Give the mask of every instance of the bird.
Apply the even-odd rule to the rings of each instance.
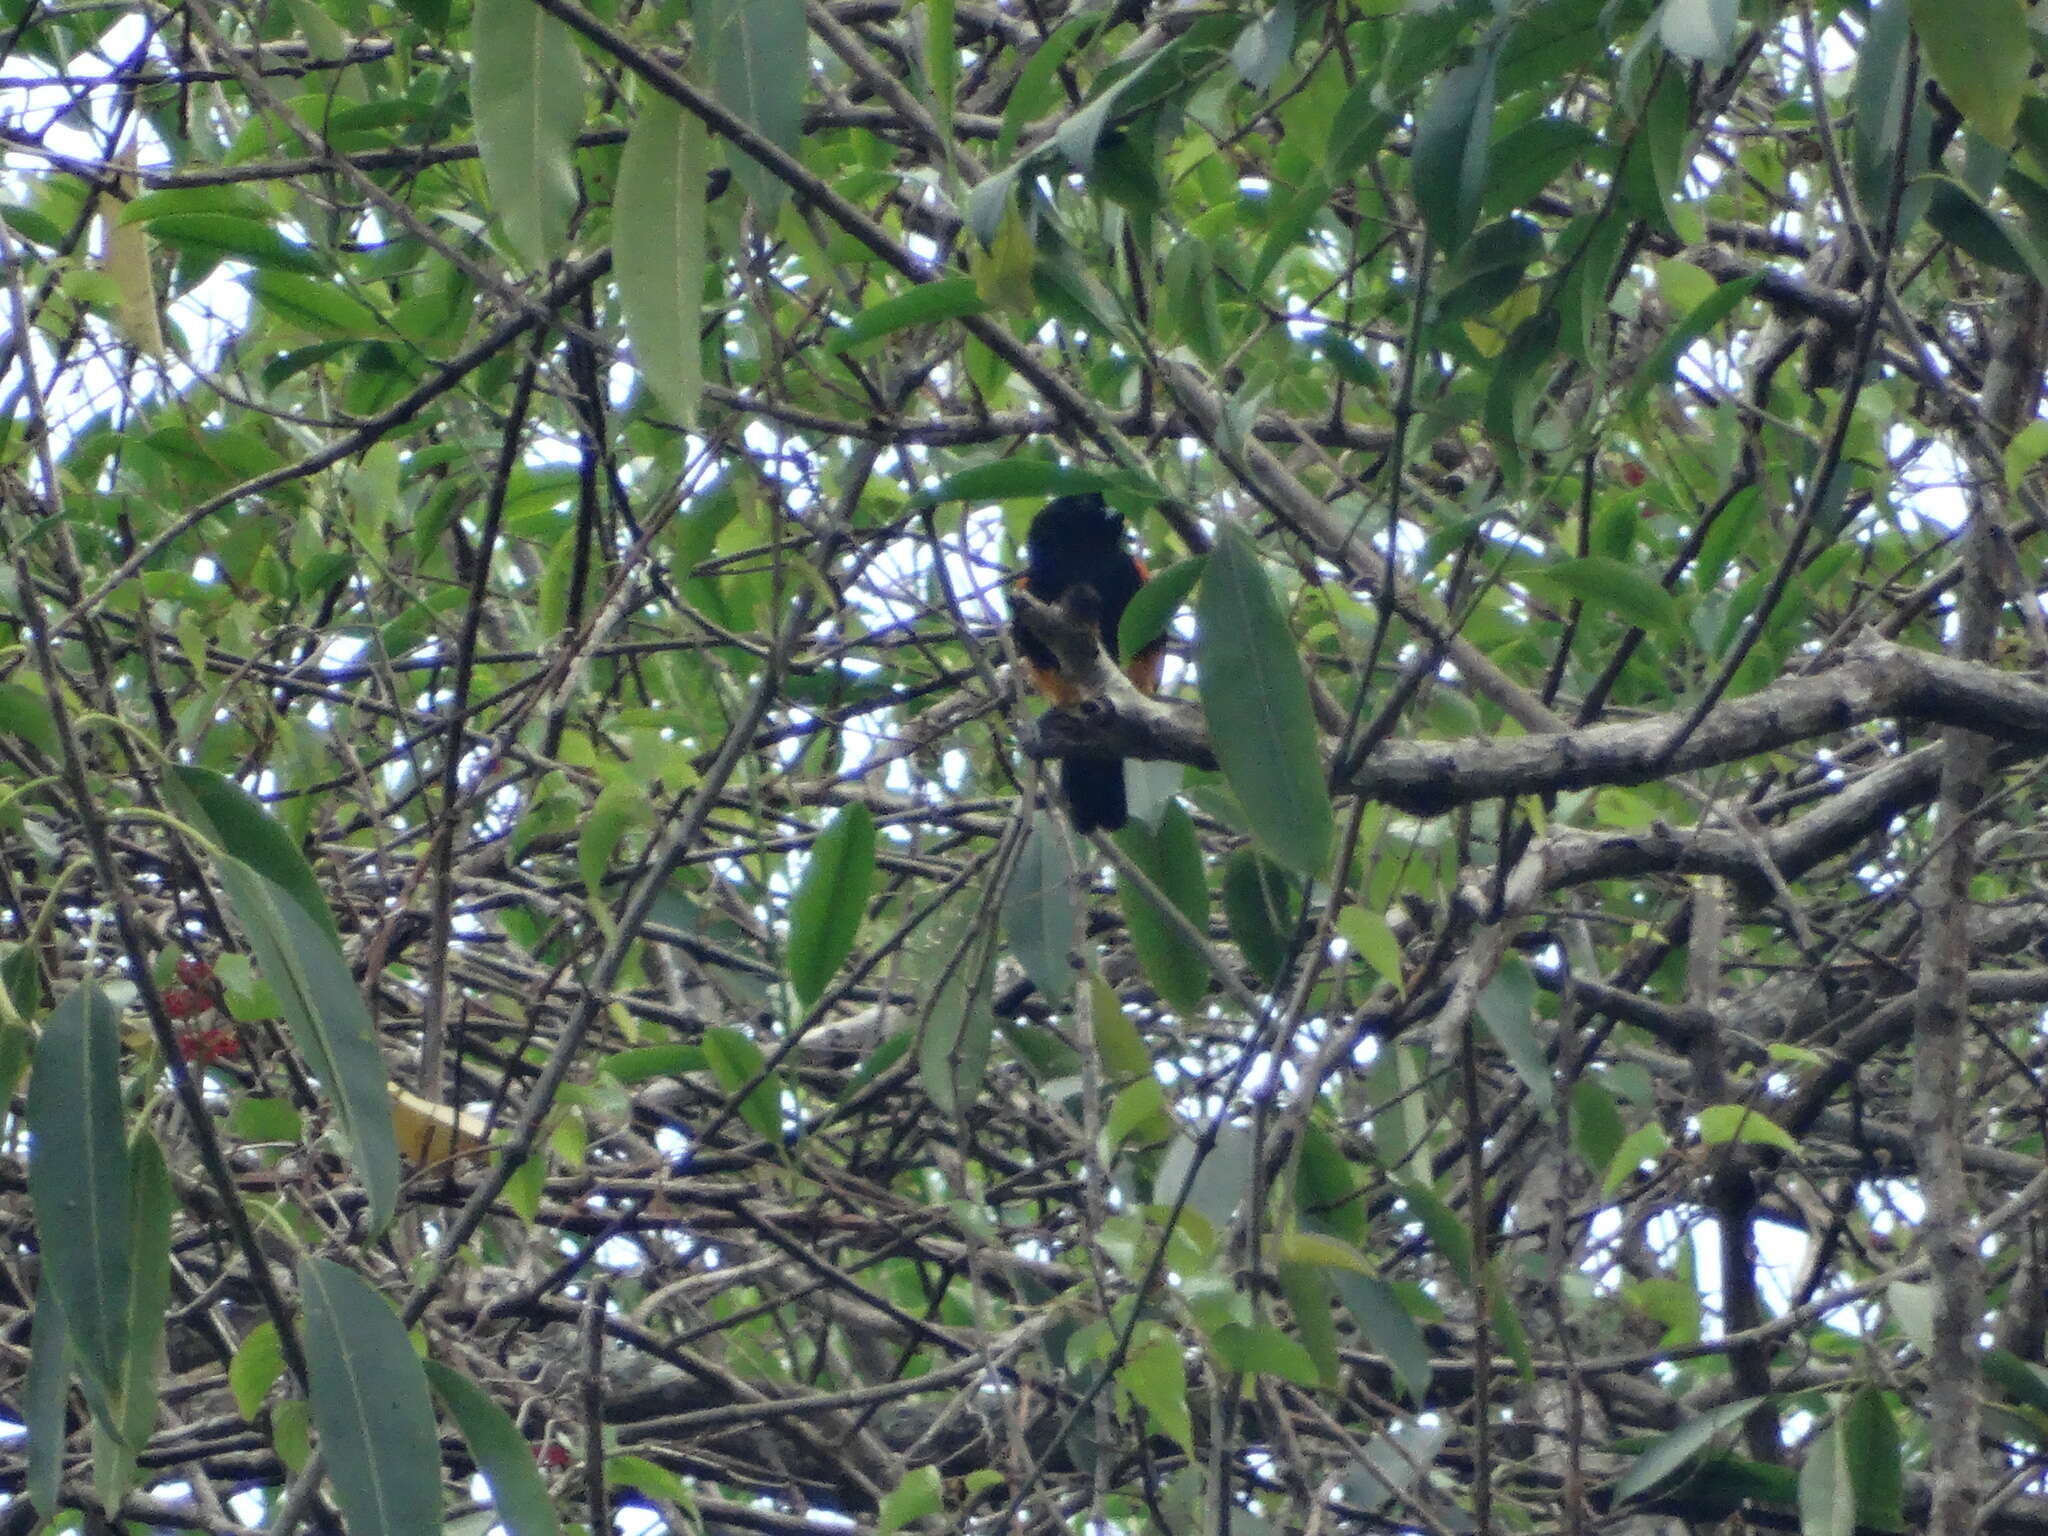
[[[1124,516],[1109,511],[1100,492],[1057,496],[1034,517],[1027,534],[1021,589],[1041,602],[1087,608],[1074,600],[1083,588],[1093,595],[1101,642],[1111,659],[1119,662],[1118,627],[1127,606],[1148,579],[1147,567],[1126,548]],[[1081,755],[1062,759],[1061,791],[1077,832],[1116,831],[1129,819],[1123,758],[1110,755]],[[1074,707],[1086,699],[1079,680],[1062,671],[1058,657],[1025,624],[1013,622],[1013,635],[1035,689],[1057,707]],[[1158,690],[1165,643],[1163,635],[1123,663],[1125,673],[1142,692],[1150,695]]]

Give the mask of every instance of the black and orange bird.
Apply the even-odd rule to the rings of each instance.
[[[1084,586],[1093,592],[1103,647],[1119,663],[1118,627],[1126,607],[1149,577],[1145,565],[1125,548],[1125,518],[1108,510],[1099,492],[1058,497],[1038,513],[1028,530],[1022,588],[1039,601],[1055,605]],[[1106,756],[1069,756],[1062,761],[1061,785],[1077,831],[1116,830],[1126,823],[1128,812],[1123,758]],[[1036,689],[1056,706],[1072,707],[1085,701],[1081,684],[1061,669],[1058,657],[1021,623],[1012,623],[1016,642]],[[1126,675],[1147,695],[1157,691],[1165,645],[1163,635],[1123,663]]]

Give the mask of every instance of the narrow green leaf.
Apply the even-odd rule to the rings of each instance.
[[[1117,845],[1199,931],[1207,931],[1208,892],[1200,845],[1191,819],[1177,801],[1169,804],[1156,832],[1135,817],[1114,835]],[[1197,1009],[1209,986],[1209,968],[1203,953],[1159,907],[1132,882],[1119,877],[1118,892],[1132,944],[1143,973],[1169,1004],[1183,1014]]]
[[[788,962],[791,983],[799,1001],[806,1007],[816,999],[851,951],[865,914],[875,872],[875,827],[864,803],[853,802],[838,811],[813,843],[804,873],[791,903]]]
[[[1340,1269],[1331,1273],[1331,1283],[1369,1345],[1387,1358],[1409,1399],[1418,1405],[1425,1400],[1434,1374],[1427,1340],[1391,1286],[1379,1279]]]
[[[329,271],[328,265],[316,251],[292,243],[268,223],[227,213],[169,212],[146,221],[150,235],[169,249],[191,250],[235,259],[260,270],[271,269],[310,275]]]
[[[61,1307],[45,1274],[33,1298],[29,1363],[20,1403],[26,1438],[26,1494],[35,1509],[47,1522],[59,1512],[65,1455],[66,1402],[71,1360],[69,1342]]]
[[[1701,1139],[1704,1144],[1711,1145],[1739,1142],[1772,1146],[1796,1155],[1800,1149],[1792,1136],[1757,1108],[1741,1104],[1725,1104],[1703,1108],[1699,1114]]]
[[[1742,1422],[1764,1399],[1757,1396],[1721,1405],[1662,1436],[1643,1451],[1615,1487],[1613,1497],[1616,1505],[1645,1493],[1692,1462],[1723,1431]]]
[[[1657,580],[1638,567],[1598,555],[1564,560],[1526,573],[1526,579],[1532,587],[1548,588],[1614,613],[1627,622],[1654,633],[1670,634],[1679,621],[1676,602]]]
[[[1066,842],[1050,812],[1034,812],[1003,900],[1002,921],[1005,937],[1020,966],[1049,1004],[1059,1006],[1072,990],[1073,970],[1070,959],[1076,935],[1077,875]]]
[[[148,1128],[138,1129],[130,1149],[130,1186],[132,1194],[131,1252],[132,1274],[129,1307],[127,1369],[121,1394],[121,1438],[132,1453],[144,1447],[157,1419],[159,1406],[158,1364],[169,1302],[171,1221],[176,1202],[162,1150]]]
[[[1473,231],[1485,190],[1495,100],[1495,59],[1490,50],[1484,57],[1446,72],[1417,117],[1410,165],[1413,194],[1431,238],[1440,251],[1455,252]]]
[[[982,953],[963,956],[938,989],[918,1040],[920,1082],[940,1111],[955,1118],[963,1116],[979,1094],[985,1076],[992,1043],[994,1022],[989,1000],[994,953],[977,938],[972,941]]]
[[[1042,460],[1010,459],[979,465],[957,472],[912,498],[912,509],[954,500],[977,502],[1082,493],[1109,489],[1111,482],[1099,473],[1065,468]]]
[[[899,330],[985,312],[988,308],[973,277],[956,277],[918,284],[910,290],[862,310],[849,323],[833,332],[826,341],[827,353],[840,354]]]
[[[1882,1389],[1866,1384],[1853,1395],[1837,1426],[1844,1446],[1849,1488],[1853,1490],[1855,1517],[1859,1527],[1897,1533],[1906,1529],[1903,1511],[1903,1447],[1896,1417]]]
[[[1337,1386],[1341,1365],[1335,1324],[1336,1300],[1330,1278],[1322,1266],[1312,1263],[1282,1261],[1277,1267],[1280,1284],[1293,1318],[1299,1343],[1315,1367],[1318,1384],[1327,1389]]]
[[[802,91],[808,76],[808,40],[803,0],[707,0],[696,12],[696,41],[704,61],[705,75],[718,99],[765,139],[787,152],[796,149],[802,125]],[[765,219],[771,219],[787,192],[781,180],[749,157],[735,153],[733,171]]]
[[[294,1035],[330,1096],[369,1198],[371,1231],[381,1232],[394,1214],[402,1170],[387,1090],[388,1074],[368,1011],[338,945],[282,887],[237,858],[222,857],[217,870],[234,915],[247,936],[260,975],[269,984]]]
[[[1335,829],[1310,699],[1299,650],[1249,536],[1234,522],[1220,528],[1198,591],[1196,652],[1205,712],[1217,757],[1258,841],[1280,863],[1311,878],[1323,873]]]
[[[1825,1426],[1805,1447],[1798,1476],[1799,1536],[1852,1536],[1859,1522],[1844,1442],[1837,1423]]]
[[[2028,27],[2026,0],[1910,0],[1910,13],[1930,73],[1975,130],[1994,145],[2010,145],[2033,56]]]
[[[1931,227],[1967,254],[2002,271],[2033,275],[2037,281],[2048,282],[2048,255],[2023,223],[1992,212],[1972,189],[1952,177],[1930,175],[1923,184],[1932,190],[1926,216]]]
[[[306,1257],[297,1268],[304,1309],[304,1340],[310,1379],[310,1408],[332,1488],[351,1536],[413,1536],[440,1529],[442,1511],[439,1438],[424,1371],[401,1321],[381,1296],[354,1273],[322,1258]]]
[[[1176,563],[1150,578],[1129,602],[1118,624],[1118,655],[1127,659],[1167,634],[1173,619],[1201,577],[1208,558],[1198,555]]]
[[[773,1075],[762,1076],[766,1059],[756,1043],[740,1031],[728,1026],[715,1026],[705,1031],[703,1049],[706,1062],[724,1091],[732,1094],[751,1082],[755,1085],[738,1107],[741,1117],[756,1133],[775,1146],[781,1139],[780,1085]]]
[[[1450,1264],[1462,1282],[1470,1287],[1475,1276],[1473,1243],[1468,1225],[1432,1187],[1417,1180],[1397,1182],[1394,1186],[1440,1256]]]
[[[927,76],[938,111],[942,132],[950,135],[956,94],[960,73],[960,57],[954,34],[956,7],[955,0],[926,0],[927,14],[925,47]]]
[[[584,110],[580,55],[568,27],[527,0],[475,0],[471,33],[472,67],[470,91],[480,155],[487,186],[513,252],[532,269],[546,268],[562,254],[578,195],[572,157]]]
[[[1480,994],[1475,1007],[1482,1023],[1504,1051],[1537,1107],[1547,1115],[1554,1104],[1555,1090],[1548,1059],[1532,1028],[1536,990],[1533,977],[1519,957],[1510,955]]]
[[[63,1000],[49,1018],[36,1045],[27,1099],[29,1142],[29,1188],[43,1260],[43,1287],[63,1310],[74,1356],[104,1402],[115,1399],[125,1378],[133,1263],[133,1202],[129,1155],[121,1119],[118,1012],[96,985],[88,980]]]
[[[613,253],[625,326],[638,370],[661,405],[681,426],[694,426],[702,389],[701,312],[707,245],[705,198],[710,156],[703,122],[668,98],[650,91],[644,96],[621,157],[613,207]]]
[[[431,1360],[424,1362],[426,1376],[434,1392],[451,1413],[489,1487],[496,1513],[511,1536],[557,1536],[561,1529],[547,1487],[540,1477],[533,1449],[504,1408],[467,1377],[445,1365]]]
[[[222,775],[197,767],[173,766],[167,786],[175,809],[212,837],[222,850],[285,890],[314,922],[338,942],[339,932],[312,869],[296,841],[251,793]]]
[[[1231,937],[1254,972],[1269,987],[1278,981],[1295,918],[1297,895],[1292,880],[1277,866],[1251,848],[1240,848],[1227,861],[1222,882],[1223,905]]]
[[[252,297],[267,311],[317,336],[370,339],[386,335],[388,328],[379,320],[375,312],[334,283],[298,273],[260,269],[252,273],[246,284]]]
[[[995,163],[1008,162],[1026,124],[1055,105],[1058,99],[1057,71],[1076,49],[1105,23],[1100,14],[1069,17],[1032,53],[1010,91],[992,157]]]
[[[1681,357],[1755,291],[1762,279],[1760,275],[1751,275],[1721,285],[1715,292],[1692,309],[1665,337],[1632,379],[1622,409],[1633,410],[1647,398],[1651,391],[1671,381]]]

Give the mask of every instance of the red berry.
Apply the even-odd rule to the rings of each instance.
[[[177,979],[190,989],[205,989],[212,982],[214,973],[210,963],[202,959],[186,958],[178,962],[176,968]]]
[[[1639,488],[1646,482],[1647,474],[1641,464],[1630,460],[1620,467],[1620,477],[1625,485],[1631,488]]]
[[[166,990],[163,995],[165,1010],[174,1019],[186,1019],[195,1017],[207,1011],[212,1005],[212,1000],[204,994],[189,987],[174,987]]]

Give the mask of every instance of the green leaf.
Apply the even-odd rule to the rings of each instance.
[[[803,0],[706,0],[696,10],[696,43],[702,54],[706,76],[718,100],[765,139],[787,152],[797,148],[802,124],[802,92],[808,76],[808,41]],[[750,158],[735,151],[732,168],[765,220],[771,220],[787,191],[780,179]]]
[[[287,892],[313,921],[338,943],[340,934],[312,869],[294,839],[254,796],[230,779],[207,769],[173,765],[166,787],[175,808],[230,855]]]
[[[1133,948],[1143,973],[1170,1006],[1185,1014],[1198,1008],[1209,984],[1209,966],[1203,953],[1172,919],[1131,881],[1119,877],[1118,892]],[[1207,931],[1208,891],[1200,844],[1190,817],[1177,801],[1168,804],[1156,832],[1135,817],[1114,835],[1116,844],[1199,931]]]
[[[791,904],[788,961],[791,984],[800,1003],[808,1007],[821,993],[851,951],[865,913],[875,874],[875,827],[866,805],[856,800],[838,811],[813,843],[804,873]]]
[[[171,212],[147,220],[147,227],[152,237],[168,248],[197,251],[238,260],[260,270],[274,270],[312,275],[329,271],[328,263],[316,252],[304,246],[293,244],[268,223],[227,213]]]
[[[289,272],[259,270],[251,274],[246,286],[257,303],[273,314],[313,334],[327,337],[378,338],[389,331],[373,310],[330,281]]]
[[[1652,1122],[1631,1133],[1620,1145],[1606,1171],[1602,1184],[1602,1196],[1611,1196],[1644,1162],[1660,1159],[1670,1146],[1669,1138],[1660,1125]]]
[[[1473,231],[1485,192],[1495,100],[1495,57],[1490,50],[1483,57],[1446,72],[1417,116],[1410,165],[1413,194],[1431,238],[1439,251],[1455,252]]]
[[[1342,1270],[1333,1272],[1331,1282],[1370,1347],[1386,1356],[1410,1401],[1419,1405],[1426,1400],[1433,1374],[1430,1351],[1425,1336],[1392,1287],[1381,1279]]]
[[[636,1086],[661,1076],[679,1076],[708,1069],[708,1058],[702,1045],[669,1044],[624,1050],[614,1053],[599,1064],[599,1070],[626,1086]]]
[[[1853,109],[1852,166],[1855,185],[1867,217],[1877,219],[1888,206],[1895,170],[1903,174],[1909,184],[1901,200],[1897,238],[1903,240],[1924,214],[1929,189],[1913,184],[1930,166],[1933,114],[1911,89],[1915,78],[1909,20],[1910,0],[1881,0],[1873,5],[1857,59],[1849,100]],[[1899,135],[1910,132],[1911,139],[1904,165],[1898,164]]]
[[[1055,105],[1058,99],[1058,70],[1076,48],[1105,24],[1102,15],[1091,14],[1069,17],[1033,51],[1010,91],[992,157],[995,163],[1006,162],[1013,153],[1026,124]]]
[[[1796,1155],[1800,1149],[1791,1135],[1760,1111],[1750,1106],[1738,1104],[1723,1104],[1705,1108],[1698,1112],[1702,1144],[1711,1145],[1739,1142],[1772,1146]]]
[[[1167,1328],[1154,1324],[1145,1326],[1139,1339],[1134,1342],[1123,1365],[1117,1370],[1116,1380],[1145,1411],[1152,1427],[1172,1439],[1190,1454],[1194,1454],[1191,1417],[1188,1406],[1185,1367],[1179,1342]]]
[[[1106,477],[1092,472],[1065,468],[1043,460],[1007,459],[979,465],[957,472],[912,498],[911,509],[954,500],[978,502],[1071,494],[1106,490],[1112,484]]]
[[[234,914],[249,941],[260,974],[273,990],[297,1044],[303,1049],[331,1099],[369,1198],[371,1231],[382,1232],[394,1213],[402,1170],[387,1090],[388,1075],[362,995],[331,933],[320,928],[284,888],[237,858],[221,857],[217,871]]]
[[[884,1497],[877,1516],[877,1536],[887,1536],[916,1522],[939,1513],[943,1507],[940,1470],[936,1465],[925,1465],[906,1472],[901,1482]]]
[[[1849,1488],[1853,1490],[1855,1517],[1859,1527],[1897,1533],[1906,1529],[1903,1511],[1903,1450],[1897,1419],[1881,1388],[1867,1385],[1855,1391],[1837,1427],[1845,1450]]]
[[[545,269],[562,254],[578,195],[572,157],[584,110],[580,55],[568,27],[527,0],[475,0],[471,33],[472,69],[470,88],[479,151],[487,186],[513,252],[530,268]]]
[[[1625,1127],[1613,1097],[1602,1083],[1592,1076],[1582,1076],[1573,1086],[1570,1098],[1570,1122],[1574,1146],[1592,1174],[1599,1176],[1609,1168],[1626,1136]]]
[[[2010,144],[2034,55],[2028,28],[2026,0],[1910,0],[1910,14],[1930,73],[1969,123],[1985,140],[2002,147]]]
[[[668,98],[648,90],[644,96],[621,157],[613,205],[613,255],[626,332],[638,370],[660,404],[681,426],[694,426],[702,389],[702,351],[699,337],[707,245],[705,198],[710,156],[703,122]]]
[[[622,776],[606,784],[584,817],[578,841],[578,866],[586,891],[593,901],[603,902],[604,880],[621,839],[630,827],[650,821],[652,813],[643,785]]]
[[[76,1361],[103,1401],[114,1401],[126,1376],[133,1263],[133,1199],[129,1153],[122,1125],[118,1011],[95,984],[88,980],[63,1000],[48,1019],[37,1042],[27,1098],[29,1187],[43,1263],[43,1289],[61,1306]]]
[[[1721,1432],[1742,1422],[1765,1398],[1751,1397],[1721,1405],[1660,1437],[1644,1450],[1614,1488],[1613,1499],[1617,1505],[1655,1488],[1697,1458]]]
[[[474,1459],[491,1490],[494,1509],[510,1536],[557,1536],[561,1529],[547,1488],[538,1471],[534,1451],[504,1408],[469,1378],[443,1364],[431,1360],[423,1363],[427,1381],[455,1420]]]
[[[763,1076],[766,1059],[756,1043],[740,1031],[728,1026],[715,1026],[705,1031],[703,1046],[706,1061],[723,1090],[733,1094],[751,1082],[754,1086],[738,1107],[741,1118],[771,1145],[780,1145],[782,1130],[780,1111],[781,1086],[773,1074]]]
[[[1631,381],[1622,406],[1625,411],[1636,409],[1654,389],[1666,384],[1674,377],[1679,360],[1693,345],[1727,317],[1756,290],[1763,278],[1758,273],[1723,284],[1686,314],[1683,320],[1668,332]]]
[[[1798,1495],[1800,1536],[1853,1536],[1859,1520],[1849,1471],[1846,1446],[1837,1424],[1828,1424],[1807,1444],[1802,1455],[1798,1481]]]
[[[2048,255],[2022,223],[1992,212],[1974,191],[1952,177],[1930,175],[1921,182],[1932,192],[1926,216],[1931,226],[1965,253],[2000,270],[2034,276],[2037,281],[2048,282]]]
[[[1222,885],[1223,904],[1230,934],[1248,964],[1268,987],[1278,982],[1294,924],[1297,901],[1293,883],[1284,871],[1251,848],[1240,848],[1234,852],[1225,867]]]
[[[1475,1006],[1481,1021],[1505,1053],[1538,1108],[1547,1115],[1554,1104],[1555,1090],[1548,1059],[1532,1028],[1535,999],[1535,982],[1527,966],[1518,956],[1510,955],[1480,993]]]
[[[976,938],[970,941],[970,952],[959,957],[938,987],[918,1041],[919,1081],[941,1112],[957,1119],[967,1112],[982,1088],[992,1044],[994,1021],[989,999],[995,952]]]
[[[0,683],[0,733],[11,735],[27,742],[53,759],[60,755],[60,745],[51,718],[48,698],[40,692],[15,683]]]
[[[1219,764],[1244,809],[1255,839],[1282,865],[1311,878],[1323,873],[1335,829],[1310,698],[1298,647],[1249,536],[1235,522],[1222,524],[1199,586],[1195,650],[1205,713]]]
[[[1473,1245],[1469,1227],[1433,1188],[1419,1181],[1396,1181],[1394,1188],[1423,1227],[1430,1242],[1466,1285],[1472,1285],[1475,1274]]]
[[[130,1251],[132,1264],[127,1336],[127,1366],[117,1407],[121,1419],[116,1429],[123,1449],[120,1498],[133,1489],[134,1455],[145,1446],[157,1420],[159,1408],[158,1370],[170,1296],[170,1256],[171,1222],[176,1200],[161,1148],[147,1127],[138,1130],[129,1149],[132,1214]],[[118,1497],[103,1500],[111,1507],[118,1505]]]
[[[354,1273],[322,1258],[306,1257],[299,1264],[311,1412],[333,1491],[351,1536],[415,1536],[440,1529],[442,1512],[439,1439],[424,1370],[401,1321],[381,1296]]]
[[[1005,937],[1020,966],[1048,1003],[1058,1007],[1070,993],[1073,979],[1071,956],[1076,934],[1078,877],[1065,840],[1050,812],[1034,812],[1004,896],[1001,915]]]
[[[916,325],[929,324],[985,312],[989,307],[980,294],[974,277],[952,277],[920,284],[903,293],[862,310],[852,321],[831,333],[826,342],[826,352],[839,355],[887,334]]]
[[[32,1506],[47,1522],[59,1512],[65,1459],[66,1403],[71,1361],[70,1345],[62,1311],[46,1270],[32,1298],[30,1352],[26,1376],[22,1386],[20,1410],[27,1440],[25,1490]]]
[[[1341,1363],[1335,1323],[1336,1301],[1330,1277],[1320,1264],[1282,1261],[1277,1267],[1277,1276],[1292,1315],[1299,1343],[1314,1365],[1318,1384],[1327,1390],[1338,1385]]]
[[[1211,1343],[1218,1356],[1231,1368],[1248,1374],[1275,1376],[1305,1387],[1315,1387],[1319,1381],[1313,1359],[1298,1341],[1274,1325],[1262,1324],[1248,1327],[1238,1323],[1227,1323],[1214,1334]]]
[[[1118,625],[1117,656],[1128,659],[1167,634],[1173,619],[1200,578],[1207,563],[1206,556],[1194,556],[1168,567],[1145,583],[1127,605]]]
[[[1240,33],[1230,55],[1233,66],[1248,87],[1260,92],[1270,89],[1288,63],[1294,46],[1297,26],[1297,7],[1294,0],[1274,0],[1273,4]]]
[[[1400,942],[1383,914],[1355,904],[1347,907],[1339,914],[1336,925],[1337,933],[1351,946],[1382,981],[1397,988],[1404,987],[1403,951]]]
[[[1666,0],[1658,14],[1659,38],[1670,52],[1687,62],[1718,66],[1732,55],[1739,14],[1739,0]]]
[[[236,1350],[229,1368],[229,1385],[239,1412],[247,1422],[255,1423],[270,1389],[283,1374],[284,1364],[281,1343],[274,1323],[267,1319],[255,1326]]]
[[[1654,633],[1670,634],[1678,623],[1678,606],[1669,592],[1639,567],[1598,555],[1570,559],[1524,573],[1530,586],[1550,589],[1612,612],[1629,623]]]

